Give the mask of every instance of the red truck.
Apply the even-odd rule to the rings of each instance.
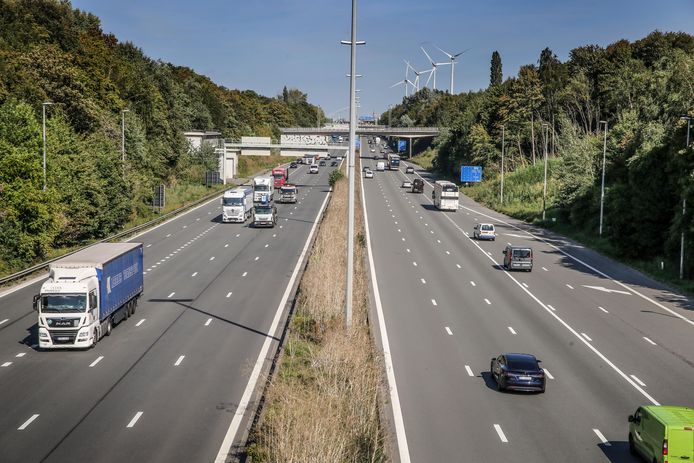
[[[288,180],[289,173],[288,169],[283,167],[281,167],[272,169],[272,175],[274,179],[274,188],[277,189],[284,185]]]

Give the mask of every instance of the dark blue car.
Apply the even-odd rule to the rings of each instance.
[[[544,370],[539,365],[540,361],[530,354],[516,353],[506,353],[492,359],[490,367],[491,374],[496,381],[497,389],[500,391],[507,390],[528,391],[545,392],[546,379]]]

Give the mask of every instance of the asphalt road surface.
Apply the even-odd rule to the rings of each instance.
[[[369,228],[370,244],[388,342],[386,349],[392,362],[391,400],[398,444],[395,453],[399,461],[634,462],[627,449],[628,415],[644,404],[694,405],[694,317],[681,298],[634,271],[586,249],[489,210],[462,196],[458,212],[443,212],[432,208],[432,178],[418,167],[415,174],[404,175],[405,162],[399,171],[376,172],[373,179],[362,178]],[[535,353],[548,373],[546,394],[497,392],[489,372],[491,358],[503,352]],[[532,272],[507,272],[500,267],[506,243],[532,246],[536,265]],[[475,223],[494,222],[498,234],[496,241],[476,241],[471,238]],[[424,194],[414,194],[401,187],[402,181],[420,176],[426,180]],[[375,169],[376,161],[367,156],[361,162]],[[397,427],[397,416],[402,416],[402,427]]]
[[[40,281],[0,296],[0,462],[69,462],[88,461],[111,462],[214,462],[225,438],[236,446],[241,432],[227,435],[245,392],[265,340],[271,340],[268,358],[273,355],[282,324],[273,332],[273,320],[285,312],[280,306],[318,214],[328,194],[329,163],[316,174],[307,174],[307,165],[290,171],[290,181],[299,185],[298,204],[278,204],[279,222],[274,229],[256,229],[240,224],[221,224],[221,208],[218,198],[131,240],[145,244],[145,290],[135,315],[114,328],[112,336],[103,338],[91,351],[36,351],[36,314],[31,310],[32,296],[39,291]],[[243,429],[252,410],[252,406],[239,418]]]

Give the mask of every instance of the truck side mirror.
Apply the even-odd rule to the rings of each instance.
[[[629,415],[628,418],[628,422],[634,422],[634,417],[633,415]]]
[[[507,250],[505,249],[501,252],[505,255],[507,254]]]
[[[39,306],[40,294],[39,296],[38,294],[33,296],[33,309],[34,311],[38,311],[39,310]]]

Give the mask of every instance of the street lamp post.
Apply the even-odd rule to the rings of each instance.
[[[546,207],[547,185],[547,178],[548,164],[547,155],[548,157],[547,150],[547,137],[545,134],[544,141],[544,172],[543,195],[543,203],[542,220],[544,221],[546,218]],[[542,127],[546,135],[548,127],[548,124],[544,123],[543,122]]]
[[[684,196],[683,194],[682,209],[682,224],[680,248],[679,276],[680,280],[684,278],[684,261],[685,239],[685,231],[686,225],[684,219],[686,211],[686,191]],[[688,149],[690,141],[690,135],[691,117],[685,116],[680,119],[687,121],[686,142],[685,148]]]
[[[505,144],[505,126],[501,124],[502,134],[502,139],[501,162],[501,171],[500,194],[500,204],[503,204],[504,177],[504,166]]]
[[[605,176],[606,160],[606,143],[607,137],[608,125],[607,121],[600,121],[599,124],[604,124],[604,133],[603,152],[601,188],[600,204],[599,227],[599,236],[602,236],[603,227],[604,207]]]
[[[130,109],[125,109],[121,111],[122,119],[121,130],[122,128],[122,141],[121,146],[122,156],[122,160],[123,166],[125,163],[125,113],[130,111],[128,110]]]
[[[42,140],[43,162],[43,191],[45,191],[47,186],[47,179],[46,142],[46,107],[55,104],[52,102],[42,102]]]
[[[347,244],[347,261],[346,284],[345,307],[345,322],[346,328],[350,328],[352,324],[353,275],[354,259],[354,196],[355,186],[354,171],[356,144],[356,79],[358,76],[356,73],[356,49],[357,45],[362,45],[366,43],[365,41],[357,41],[357,34],[356,30],[357,22],[357,0],[352,0],[351,35],[351,41],[341,41],[342,44],[350,45],[350,113],[349,136],[348,171],[348,221]]]

